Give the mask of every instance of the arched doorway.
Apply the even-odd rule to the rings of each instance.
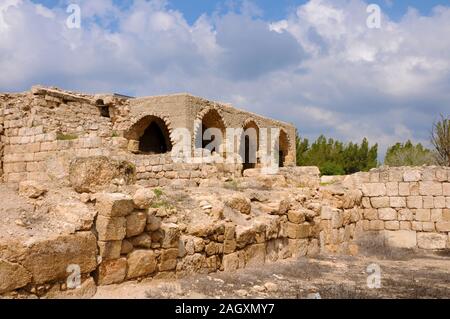
[[[289,151],[289,142],[287,132],[286,134],[285,130],[281,129],[280,131],[279,138],[279,145],[278,143],[279,149],[279,167],[284,167],[286,163],[286,157]]]
[[[163,154],[171,151],[172,145],[170,138],[170,133],[164,120],[156,116],[149,115],[144,117],[132,126],[129,131],[125,135],[125,137],[138,143],[137,149],[135,151],[140,154]]]
[[[258,162],[259,140],[259,127],[253,120],[244,125],[243,129],[243,133],[241,139],[240,155],[241,155],[243,162],[243,170],[249,169],[256,168]]]
[[[226,130],[225,125],[222,118],[216,109],[211,109],[202,117],[201,122],[201,127],[197,128],[195,139],[196,148],[208,149],[212,153],[220,153],[221,145],[224,145],[225,135]]]

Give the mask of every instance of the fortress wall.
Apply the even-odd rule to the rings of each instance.
[[[398,168],[382,168],[373,170],[368,173],[358,173],[361,178],[361,188],[363,195],[362,202],[363,230],[369,232],[377,232],[383,236],[385,243],[390,246],[406,248],[439,249],[450,248],[450,167],[400,167]]]

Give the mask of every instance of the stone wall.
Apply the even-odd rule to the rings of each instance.
[[[100,250],[101,262],[95,275],[98,285],[107,285],[141,277],[152,276],[157,279],[173,276],[183,276],[194,273],[209,273],[221,270],[228,271],[254,266],[260,266],[266,262],[273,262],[295,256],[315,255],[319,252],[318,230],[313,221],[305,219],[305,212],[294,203],[279,201],[277,207],[271,207],[274,213],[246,226],[224,221],[216,221],[209,223],[198,223],[185,226],[168,221],[172,213],[170,208],[160,208],[140,210],[134,207],[146,208],[145,203],[150,202],[145,198],[153,198],[152,191],[141,189],[140,193],[135,194],[134,199],[124,194],[99,194],[96,199],[98,215],[95,226]],[[225,202],[242,213],[249,214],[250,201],[241,195],[235,194]],[[215,210],[216,207],[207,208],[205,204],[205,209]]]
[[[396,247],[430,249],[441,249],[450,248],[450,168],[440,167],[402,167],[400,168],[383,168],[373,170],[369,173],[358,173],[357,177],[361,182],[360,186],[363,194],[362,204],[363,230],[379,232],[383,235],[387,244]]]

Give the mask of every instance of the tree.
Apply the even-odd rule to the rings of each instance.
[[[435,160],[434,155],[432,151],[424,147],[420,143],[415,145],[409,140],[405,143],[398,143],[388,148],[386,154],[384,163],[389,166],[397,167],[402,166],[414,166],[431,165],[435,164]]]
[[[351,174],[360,171],[367,171],[372,168],[377,166],[377,145],[370,147],[367,139],[363,139],[361,145],[353,143],[345,144],[342,142],[332,139],[328,139],[321,134],[310,146],[308,139],[303,139],[297,136],[297,166],[306,166],[311,165],[318,166],[323,175],[338,175]]]
[[[431,141],[435,149],[436,153],[436,159],[439,165],[450,166],[450,118],[445,118],[441,114],[441,120],[433,124],[431,136]]]

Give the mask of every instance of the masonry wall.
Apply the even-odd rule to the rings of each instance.
[[[361,179],[361,188],[363,195],[362,204],[363,230],[378,232],[383,235],[387,244],[391,246],[408,248],[439,249],[450,248],[450,168],[440,167],[402,167],[400,168],[383,168],[374,170],[369,173],[359,173],[357,177]]]

